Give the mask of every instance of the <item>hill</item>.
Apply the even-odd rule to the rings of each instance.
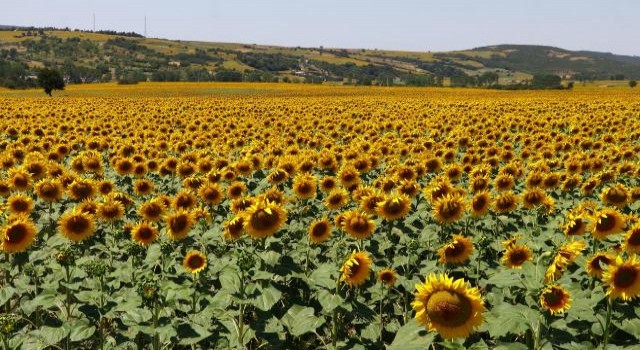
[[[90,32],[64,29],[0,26],[0,85],[11,87],[27,87],[34,84],[34,75],[38,67],[55,66],[62,70],[68,83],[119,81],[126,84],[144,80],[161,81],[249,81],[328,82],[362,84],[433,86],[446,84],[484,86],[496,84],[513,84],[530,80],[533,74],[555,74],[569,80],[640,79],[640,57],[585,51],[570,51],[554,47],[526,45],[502,45],[481,47],[463,51],[441,52],[420,52],[354,49],[312,48],[170,40],[143,37],[136,33],[120,33],[112,31]]]

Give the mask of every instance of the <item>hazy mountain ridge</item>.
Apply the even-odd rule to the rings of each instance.
[[[498,45],[479,47],[468,50],[444,52],[426,52],[354,49],[286,47],[266,45],[190,41],[145,38],[136,33],[118,33],[114,31],[94,32],[44,29],[0,25],[0,51],[0,69],[21,70],[22,76],[32,76],[37,67],[56,66],[64,71],[66,79],[73,83],[101,81],[138,81],[142,80],[173,81],[177,80],[200,81],[212,80],[225,81],[297,81],[316,82],[329,81],[358,84],[401,84],[427,86],[442,85],[445,81],[460,85],[512,84],[527,81],[535,74],[555,74],[569,80],[595,80],[615,78],[640,79],[640,57],[589,51],[572,51],[550,46],[526,45]]]

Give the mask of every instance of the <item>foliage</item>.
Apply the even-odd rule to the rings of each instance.
[[[47,95],[51,96],[53,90],[64,90],[65,84],[62,74],[58,70],[51,68],[42,68],[38,73],[38,78],[37,76],[39,86],[42,87]]]

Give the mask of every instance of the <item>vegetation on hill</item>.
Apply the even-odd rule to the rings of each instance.
[[[177,41],[147,38],[135,33],[108,31],[93,32],[51,28],[0,26],[0,86],[15,88],[35,87],[38,70],[47,67],[60,70],[66,83],[70,84],[117,81],[122,84],[134,84],[140,81],[229,81],[315,83],[327,82],[358,85],[461,86],[496,88],[538,88],[533,82],[534,75],[554,75],[562,79],[580,81],[607,79],[617,80],[640,79],[640,57],[584,51],[575,52],[544,46],[504,45],[478,48],[466,51],[432,53],[356,49],[292,48],[258,45]]]

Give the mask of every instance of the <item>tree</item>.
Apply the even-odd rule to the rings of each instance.
[[[628,83],[631,88],[632,88],[636,87],[638,83],[636,82],[638,81],[632,80],[630,81],[628,82],[630,83]]]
[[[533,76],[532,85],[533,89],[556,89],[562,87],[561,83],[561,79],[559,76],[551,74],[537,74]]]
[[[62,74],[58,70],[50,68],[44,68],[39,71],[38,76],[38,83],[50,97],[53,89],[60,90],[64,90],[65,85]]]

